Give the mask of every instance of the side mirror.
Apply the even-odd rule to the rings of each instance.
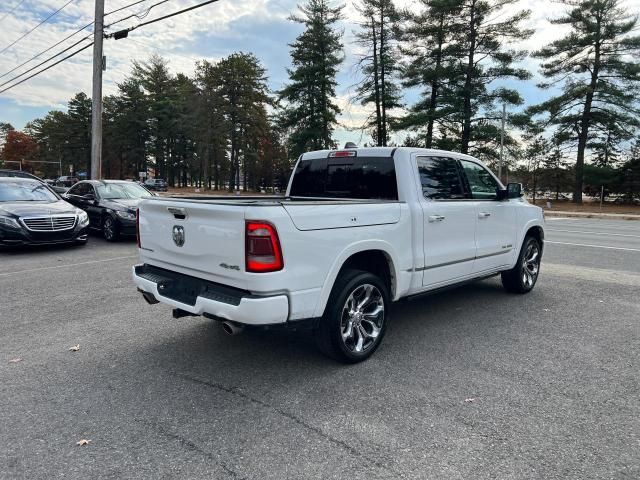
[[[91,194],[86,194],[82,196],[83,200],[84,200],[90,203],[95,202],[96,198],[95,199],[95,195],[90,193]]]
[[[522,184],[518,183],[508,183],[506,189],[498,189],[496,197],[498,201],[515,198],[519,198],[523,196],[522,189]]]
[[[508,183],[507,188],[507,198],[511,199],[512,198],[519,198],[523,196],[522,189],[522,184],[520,183]]]

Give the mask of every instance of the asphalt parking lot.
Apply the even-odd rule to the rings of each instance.
[[[301,333],[251,332],[229,338],[215,322],[199,318],[172,319],[169,307],[145,304],[130,280],[130,268],[137,261],[134,241],[109,244],[94,236],[86,247],[0,252],[0,478],[149,478],[284,479],[317,478],[356,479],[423,478],[427,479],[512,478],[640,478],[640,222],[549,218],[541,276],[534,291],[527,296],[506,295],[497,278],[398,305],[382,348],[367,362],[353,366],[340,366],[317,353],[308,337]],[[87,446],[75,445],[81,439],[91,440]],[[68,349],[79,343],[77,353]]]

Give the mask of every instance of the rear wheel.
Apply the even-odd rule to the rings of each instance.
[[[538,278],[542,251],[540,242],[536,238],[531,236],[527,236],[524,241],[518,260],[514,268],[508,271],[502,273],[502,284],[507,291],[513,293],[527,293],[533,289]]]
[[[106,216],[103,220],[102,226],[102,230],[104,238],[109,242],[113,242],[118,240],[119,236],[118,226],[115,220],[110,216]]]
[[[328,301],[327,306],[316,333],[316,340],[319,348],[324,354],[344,363],[356,363],[364,360],[371,356],[380,344],[385,333],[388,321],[389,296],[387,287],[380,278],[368,272],[357,270],[346,270],[339,275]]]

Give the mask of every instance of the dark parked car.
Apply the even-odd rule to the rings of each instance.
[[[147,189],[155,191],[167,191],[167,184],[165,180],[160,178],[157,178],[153,179],[149,179],[144,182],[144,185]]]
[[[76,184],[79,180],[77,177],[67,176],[60,176],[56,181],[56,186],[59,187],[63,187],[67,188],[67,189]]]
[[[0,177],[25,178],[37,180],[44,183],[52,190],[61,195],[67,191],[67,188],[65,187],[56,186],[54,180],[44,180],[34,175],[24,171],[7,169],[0,169]]]
[[[67,243],[74,243],[83,244],[87,242],[87,230],[89,222],[87,214],[62,199],[38,179],[15,177],[0,177],[0,245],[8,246]]]
[[[65,196],[66,200],[87,212],[90,221],[89,228],[102,231],[105,239],[109,241],[116,241],[120,236],[127,235],[136,236],[136,216],[137,206],[141,198],[152,195],[149,191],[133,182],[116,180],[88,180],[79,182],[69,189]]]

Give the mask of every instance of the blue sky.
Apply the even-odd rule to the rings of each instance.
[[[236,51],[250,52],[256,55],[267,69],[271,90],[279,90],[287,80],[286,69],[289,65],[289,45],[301,31],[301,27],[287,18],[296,8],[297,0],[256,0],[245,2],[221,0],[199,10],[131,32],[128,39],[104,41],[108,67],[104,75],[104,95],[110,94],[129,71],[132,60],[145,61],[153,52],[167,58],[172,71],[191,74],[196,60],[204,58],[214,61]],[[78,91],[91,92],[91,47],[76,57],[17,87],[0,95],[0,121],[9,122],[18,128],[52,109],[64,109],[69,98]],[[18,43],[15,47],[0,55],[0,76],[93,19],[93,0],[74,0],[63,12]],[[334,3],[346,5],[344,11],[345,18],[340,27],[344,30],[346,58],[339,75],[338,102],[343,111],[336,136],[341,143],[347,140],[361,142],[369,139],[352,129],[361,123],[369,111],[349,101],[353,92],[348,88],[358,80],[353,68],[358,49],[353,43],[353,32],[357,27],[358,15],[351,1]],[[64,4],[67,0],[26,0],[17,10],[0,21],[0,50],[34,26],[41,20]],[[562,35],[562,29],[547,22],[547,17],[557,15],[564,7],[549,0],[522,0],[509,8],[510,12],[527,7],[533,11],[529,26],[536,29],[535,36],[517,46],[532,49]],[[550,94],[535,88],[535,79],[528,82],[509,82],[510,86],[518,88],[528,104],[537,102]],[[202,0],[171,0],[148,13],[149,19],[198,3]],[[150,0],[135,7],[107,17],[105,23],[143,11],[156,1]],[[106,12],[130,4],[134,0],[106,0]],[[20,1],[4,0],[0,4],[0,18]],[[627,0],[626,5],[640,12],[640,0]],[[411,0],[398,0],[395,4],[412,8],[416,2]],[[33,62],[11,75],[0,78],[1,83],[38,62]],[[537,70],[537,63],[529,58],[524,64],[533,71]],[[80,34],[54,50],[58,50],[80,39]],[[408,92],[405,100],[409,103],[415,98],[415,92]],[[118,27],[136,24],[136,18],[121,23]]]

